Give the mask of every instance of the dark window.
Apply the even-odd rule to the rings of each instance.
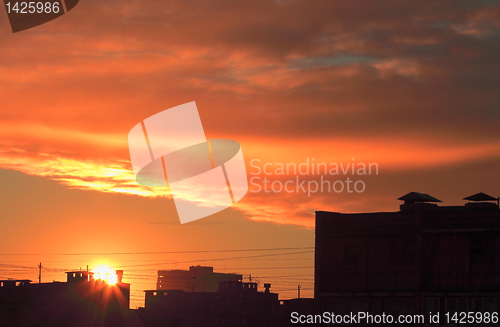
[[[47,309],[46,309],[42,311],[41,322],[48,322],[50,321],[52,316],[50,311]]]
[[[343,262],[344,266],[349,266],[353,267],[357,266],[358,260],[358,245],[352,244],[347,244],[345,245],[344,246],[344,258]]]
[[[477,264],[478,263],[493,263],[495,258],[495,238],[492,236],[484,236],[482,237],[475,237],[471,239],[471,251],[470,249],[471,257],[471,263]]]
[[[422,299],[423,307],[423,312],[430,312],[434,314],[440,311],[440,298],[436,297],[427,297],[429,298],[424,298]]]
[[[415,244],[413,240],[403,239],[395,239],[391,241],[390,256],[390,261],[391,265],[412,265],[414,261],[415,248]]]
[[[447,310],[451,312],[465,312],[469,311],[470,308],[469,303],[469,299],[464,297],[458,297],[456,298],[450,298],[446,301],[448,301],[448,308]]]
[[[19,321],[19,309],[17,308],[10,308],[8,311],[8,321],[14,322]]]

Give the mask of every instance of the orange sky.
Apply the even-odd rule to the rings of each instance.
[[[186,268],[191,264],[205,264],[265,278],[279,289],[292,289],[300,282],[306,295],[312,279],[313,253],[292,254],[269,257],[212,261],[210,259],[267,254],[263,252],[163,253],[203,250],[301,248],[314,246],[314,210],[351,212],[399,210],[396,198],[410,191],[429,193],[448,205],[463,204],[462,198],[481,191],[499,197],[500,134],[499,130],[500,6],[493,1],[413,1],[370,1],[358,6],[348,1],[306,0],[196,1],[106,1],[84,0],[69,13],[49,23],[13,35],[5,11],[0,10],[0,188],[1,203],[0,277],[36,279],[36,263],[44,260],[49,280],[62,279],[61,271],[107,262],[112,266],[123,267],[134,286],[134,302],[140,304],[141,290],[153,288],[156,269]],[[163,189],[140,186],[134,181],[127,145],[127,132],[138,122],[162,110],[195,100],[208,138],[229,138],[241,143],[249,174],[256,171],[249,163],[258,158],[261,166],[267,163],[300,163],[310,160],[325,163],[378,163],[378,175],[349,177],[367,184],[364,193],[280,193],[249,192],[236,206],[197,222],[180,225],[171,199]],[[297,176],[266,176],[271,180],[283,183]],[[300,176],[305,182],[319,180],[320,176]],[[73,255],[79,253],[115,253],[110,255]],[[326,176],[332,182],[347,176]],[[294,296],[294,291],[283,291],[284,297]]]

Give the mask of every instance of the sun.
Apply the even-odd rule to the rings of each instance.
[[[95,280],[102,280],[106,282],[111,285],[115,285],[117,282],[117,276],[115,271],[108,266],[97,266],[93,271]]]

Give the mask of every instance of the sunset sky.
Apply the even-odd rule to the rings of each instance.
[[[154,289],[157,269],[184,269],[197,264],[214,266],[216,271],[249,274],[271,284],[283,299],[293,297],[299,283],[305,296],[312,296],[314,211],[363,212],[399,210],[397,198],[411,191],[427,193],[450,205],[464,204],[462,198],[480,192],[500,197],[500,4],[495,1],[366,1],[362,2],[323,0],[148,0],[82,0],[72,11],[46,24],[13,34],[5,10],[0,9],[0,278],[37,278],[37,262],[44,263],[44,281],[64,280],[64,271],[103,264],[125,270],[124,281],[132,283],[132,305],[140,305],[143,289]],[[173,201],[164,188],[144,187],[134,181],[126,138],[131,127],[157,112],[195,100],[207,138],[228,138],[240,142],[249,175],[284,183],[298,176],[258,173],[256,166],[313,162],[330,164],[377,163],[379,174],[322,176],[329,181],[361,180],[367,188],[362,192],[264,192],[251,185],[248,194],[232,208],[192,223],[180,225]],[[299,175],[302,181],[320,181],[320,175]]]

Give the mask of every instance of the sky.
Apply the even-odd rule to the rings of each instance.
[[[64,280],[64,271],[103,264],[126,270],[124,280],[133,284],[132,304],[141,305],[142,290],[154,288],[157,269],[185,269],[194,264],[214,265],[216,271],[236,272],[272,283],[282,298],[292,298],[299,283],[306,296],[312,296],[314,211],[358,212],[399,211],[399,197],[411,191],[427,193],[450,205],[463,205],[462,198],[480,192],[500,197],[500,109],[500,5],[494,1],[410,1],[250,0],[180,1],[82,0],[73,10],[51,22],[13,34],[5,10],[0,12],[0,278],[37,278],[37,263],[43,261],[45,281]],[[181,225],[171,196],[165,188],[141,186],[134,181],[126,136],[134,125],[157,112],[195,100],[207,138],[227,138],[240,142],[250,183],[247,195],[233,207],[198,221]],[[328,174],[313,173],[317,164],[327,165]],[[311,191],[327,181],[337,189]],[[303,165],[301,171],[279,169]],[[280,188],[289,182],[291,192]],[[373,171],[357,170],[372,165]]]

